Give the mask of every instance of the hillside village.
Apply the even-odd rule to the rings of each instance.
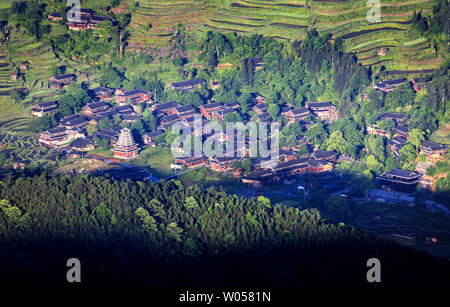
[[[173,124],[180,122],[190,127],[193,135],[201,135],[203,141],[210,136],[194,129],[194,115],[203,117],[202,127],[211,121],[223,123],[227,114],[240,114],[241,106],[236,102],[223,103],[213,102],[196,107],[175,102],[158,103],[150,90],[97,87],[87,90],[92,100],[83,107],[81,113],[60,119],[58,127],[42,132],[38,140],[42,144],[65,152],[72,157],[83,157],[96,149],[101,141],[113,152],[113,159],[131,159],[137,157],[142,149],[149,146],[153,147],[168,146],[164,141]],[[279,154],[279,163],[275,166],[267,164],[267,159],[248,159],[248,150],[233,157],[211,157],[201,156],[177,157],[171,167],[175,169],[207,167],[216,172],[228,173],[246,184],[257,187],[305,172],[318,173],[333,170],[336,164],[345,160],[356,162],[349,157],[332,151],[321,150],[303,137],[298,137],[293,147],[282,147]],[[420,155],[425,155],[425,160],[417,164],[415,172],[395,169],[379,174],[376,179],[389,185],[400,186],[411,192],[418,183],[429,189],[434,182],[426,174],[427,168],[444,159],[447,149],[446,145],[424,140],[420,148]],[[298,122],[306,132],[318,121],[331,123],[340,117],[336,107],[330,102],[307,102],[304,107],[294,108],[288,105],[282,106],[279,111],[279,117],[287,126]],[[409,135],[408,124],[409,120],[406,114],[391,112],[382,112],[378,121],[391,121],[395,126],[385,130],[375,125],[367,126],[366,134],[387,137],[389,150],[398,158],[401,149],[407,142]],[[149,110],[157,121],[155,130],[145,132],[138,140],[126,126],[141,119],[145,110]],[[268,123],[272,120],[263,96],[254,92],[250,120]],[[410,82],[417,91],[425,87],[426,83],[414,79],[410,80],[402,79],[373,84],[373,88],[380,91],[392,91],[405,82]],[[169,83],[168,89],[184,93],[207,86],[204,79],[197,79],[180,82]],[[58,112],[58,101],[36,103],[31,110],[33,116],[40,117]],[[60,90],[76,81],[76,75],[57,75],[50,79],[52,88]],[[115,123],[109,129],[95,129],[95,133],[88,133],[89,127],[96,127],[103,119]],[[236,141],[237,134],[229,136],[224,133],[218,140],[225,145]],[[246,159],[252,166],[244,170],[242,166]],[[301,149],[304,145],[307,150]]]

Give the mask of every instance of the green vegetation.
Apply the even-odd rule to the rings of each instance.
[[[160,286],[164,285],[195,286],[256,286],[260,287],[289,286],[366,286],[367,259],[375,257],[383,260],[384,274],[382,286],[448,286],[449,263],[385,240],[376,238],[347,226],[329,224],[314,210],[305,210],[272,204],[264,197],[247,199],[229,196],[212,188],[203,190],[197,186],[184,187],[177,180],[158,184],[126,181],[114,181],[100,177],[87,176],[72,178],[67,176],[49,177],[43,174],[33,178],[20,177],[12,180],[10,184],[2,183],[0,190],[0,239],[4,247],[0,256],[3,267],[0,283],[10,285],[34,285],[38,281],[40,286],[61,285],[67,281],[59,276],[61,261],[71,255],[90,260],[83,270],[83,286]],[[26,267],[28,273],[26,281],[16,272]],[[414,279],[408,276],[413,269]],[[333,207],[333,199],[327,205]]]

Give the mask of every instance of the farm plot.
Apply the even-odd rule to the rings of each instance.
[[[24,162],[31,165],[40,166],[45,166],[57,163],[59,160],[60,154],[53,149],[41,146],[37,142],[35,136],[14,134],[11,132],[5,132],[4,130],[0,130],[0,143],[4,146],[0,149],[0,153],[5,154],[6,158],[19,162]]]

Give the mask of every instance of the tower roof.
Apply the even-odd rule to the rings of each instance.
[[[131,147],[136,146],[136,143],[134,141],[130,130],[126,128],[123,128],[120,133],[118,140],[115,146],[118,147]]]

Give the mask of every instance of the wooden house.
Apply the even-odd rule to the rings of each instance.
[[[92,99],[97,101],[108,100],[112,99],[113,98],[114,90],[104,87],[95,87],[97,88],[90,89],[88,92]]]
[[[222,105],[220,103],[216,102],[216,103],[205,104],[205,105],[200,106],[199,110],[202,116],[206,118],[211,118],[215,112],[216,112],[222,109]]]
[[[168,90],[169,89],[180,91],[190,91],[196,88],[200,88],[205,86],[205,80],[203,79],[194,79],[196,80],[192,80],[177,82],[170,83],[168,86]]]
[[[222,172],[229,171],[233,169],[233,163],[239,161],[240,159],[241,158],[233,157],[213,157],[215,158],[210,158],[209,165],[210,169],[214,170],[215,171]]]
[[[109,106],[103,102],[93,102],[95,103],[90,103],[84,106],[82,109],[83,114],[88,116],[92,116],[101,114],[109,110]]]
[[[317,102],[313,103],[308,103],[307,106],[315,116],[319,117],[322,120],[331,121],[337,118],[337,108],[330,102]]]
[[[66,74],[62,75],[57,75],[51,78],[50,79],[50,87],[53,89],[59,90],[69,85],[75,81],[76,80],[76,76],[73,74]]]
[[[148,103],[152,102],[152,92],[147,90],[139,89],[133,89],[135,90],[126,91],[121,94],[116,94],[116,100],[120,106],[124,104]]]
[[[164,135],[164,131],[160,129],[159,129],[152,132],[147,133],[142,136],[143,143],[147,145],[153,143],[155,143],[158,137],[159,137],[162,135]]]
[[[292,123],[301,121],[307,118],[310,114],[310,112],[308,108],[304,107],[299,107],[301,108],[291,109],[283,113],[285,114],[284,116]]]
[[[49,102],[41,102],[37,104],[36,104],[32,107],[31,112],[33,116],[41,117],[46,114],[54,114],[57,112],[58,108],[58,104],[56,101],[53,101]]]

